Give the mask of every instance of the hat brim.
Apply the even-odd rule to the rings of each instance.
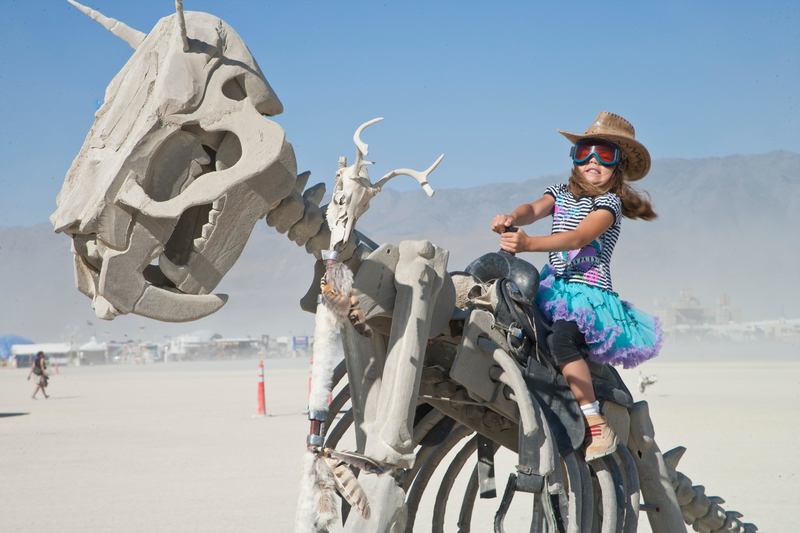
[[[561,134],[567,138],[573,145],[584,139],[601,139],[611,142],[620,148],[626,154],[628,161],[628,167],[625,173],[625,181],[636,181],[641,179],[649,172],[651,164],[650,154],[644,146],[633,138],[624,135],[600,133],[580,134],[556,130]]]

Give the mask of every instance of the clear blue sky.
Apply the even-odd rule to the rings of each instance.
[[[434,188],[461,188],[501,181],[519,181],[568,170],[568,142],[554,130],[583,131],[602,109],[630,119],[654,159],[716,157],[767,152],[778,149],[800,152],[800,1],[649,2],[345,1],[288,2],[184,0],[185,10],[210,12],[226,21],[241,35],[284,104],[285,112],[276,118],[295,147],[299,170],[312,170],[311,184],[324,180],[330,189],[339,156],[355,157],[352,134],[359,124],[380,115],[387,119],[363,134],[375,162],[374,180],[396,167],[426,168],[442,152],[447,157],[430,179]],[[0,125],[0,226],[29,225],[47,221],[65,174],[81,146],[109,82],[133,53],[130,47],[63,0],[0,0]],[[174,12],[174,0],[87,0],[87,5],[146,33],[159,19]],[[405,191],[418,185],[402,176],[391,185]]]

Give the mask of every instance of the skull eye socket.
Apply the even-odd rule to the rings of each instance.
[[[161,145],[151,161],[143,187],[147,195],[155,201],[167,201],[177,196],[196,178],[209,170],[210,157],[202,145],[199,136],[188,131],[180,130],[175,133]]]
[[[222,91],[223,95],[231,100],[240,101],[244,100],[247,96],[243,75],[242,75],[229,79],[223,86]]]

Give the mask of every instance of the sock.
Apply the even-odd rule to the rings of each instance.
[[[579,406],[583,413],[584,417],[587,417],[591,415],[600,415],[599,407],[599,403],[600,402],[596,401],[589,404]]]

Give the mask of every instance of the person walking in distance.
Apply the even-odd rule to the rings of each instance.
[[[45,359],[45,354],[41,351],[36,354],[36,357],[32,364],[31,369],[27,378],[29,381],[31,378],[31,374],[35,376],[36,387],[32,396],[33,399],[36,399],[36,394],[41,390],[45,398],[49,398],[45,390],[47,386],[48,376],[46,372]]]

